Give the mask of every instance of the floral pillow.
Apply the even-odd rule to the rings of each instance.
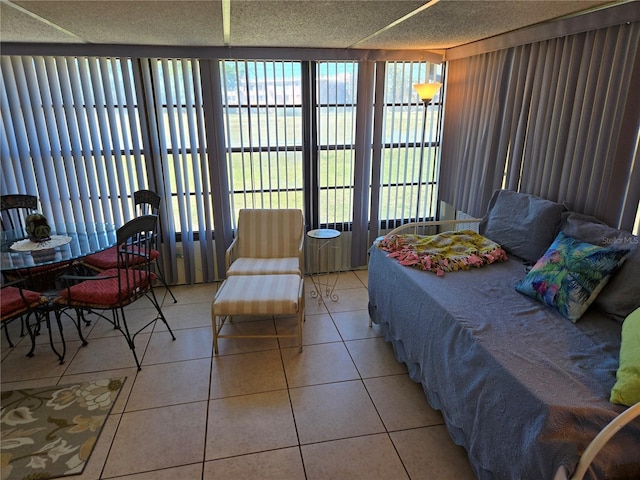
[[[579,319],[629,254],[631,250],[596,246],[576,239],[560,232],[545,253],[532,268],[525,278],[516,287],[517,291],[538,300],[555,309],[566,318],[574,322]]]

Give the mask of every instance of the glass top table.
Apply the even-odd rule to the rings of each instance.
[[[3,272],[69,262],[102,251],[115,245],[117,240],[117,227],[111,224],[97,223],[72,222],[52,225],[51,240],[38,243],[34,243],[29,241],[25,232],[21,230],[12,230],[0,232],[1,269]]]

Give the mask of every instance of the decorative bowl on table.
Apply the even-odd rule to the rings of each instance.
[[[50,240],[50,235],[51,229],[45,216],[36,212],[27,216],[25,220],[25,229],[30,240],[35,243],[38,243]]]

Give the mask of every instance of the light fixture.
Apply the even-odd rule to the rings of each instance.
[[[416,221],[420,221],[420,212],[423,169],[424,169],[424,151],[426,123],[427,117],[427,112],[429,104],[441,87],[442,83],[425,83],[421,84],[414,84],[413,86],[424,105],[423,112],[422,135],[422,141],[420,145],[420,155],[418,175],[418,186],[416,202]]]
[[[443,84],[440,83],[425,83],[421,84],[414,84],[413,86],[421,100],[423,101],[425,105],[428,105],[439,90]]]

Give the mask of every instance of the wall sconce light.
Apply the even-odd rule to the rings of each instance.
[[[441,87],[443,85],[440,83],[425,83],[421,84],[414,84],[413,86],[421,100],[424,102],[425,106],[429,104]]]

